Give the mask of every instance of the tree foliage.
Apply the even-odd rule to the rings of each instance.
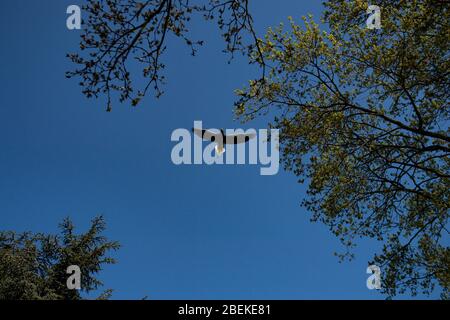
[[[248,7],[248,0],[206,0],[202,1],[174,0],[89,0],[83,11],[88,13],[80,45],[81,52],[68,55],[78,68],[67,73],[67,77],[80,77],[83,93],[88,97],[107,96],[107,110],[110,111],[114,93],[118,94],[120,101],[137,105],[150,87],[159,97],[164,79],[161,57],[165,50],[168,35],[172,35],[184,41],[194,55],[202,40],[193,40],[189,32],[190,19],[201,14],[208,20],[215,20],[222,31],[226,46],[225,51],[233,54],[238,51],[248,54],[250,62],[262,67],[262,78],[251,80],[248,87],[237,91],[236,115],[243,121],[250,121],[256,117],[268,117],[271,125],[281,129],[280,141],[285,168],[294,172],[301,181],[309,183],[308,194],[302,204],[312,212],[312,220],[325,223],[348,249],[341,257],[352,257],[352,248],[359,237],[375,238],[382,242],[384,248],[370,261],[382,267],[383,291],[390,296],[409,291],[413,294],[420,292],[430,293],[437,283],[442,289],[443,297],[448,294],[450,283],[450,251],[448,247],[449,179],[449,93],[449,36],[449,0],[380,0],[382,29],[373,31],[366,27],[368,0],[326,0],[322,27],[315,23],[312,17],[304,18],[304,28],[291,20],[289,28],[282,26],[269,30],[264,39],[257,39]],[[145,85],[136,90],[129,69],[133,62],[141,67]]]
[[[302,203],[313,213],[312,220],[325,223],[349,250],[341,257],[352,257],[351,248],[359,237],[370,237],[382,241],[384,249],[371,261],[382,268],[383,291],[390,296],[409,291],[414,295],[419,292],[430,293],[437,283],[442,289],[443,296],[447,296],[450,285],[450,251],[448,246],[449,184],[450,149],[449,124],[450,21],[449,2],[433,0],[380,0],[382,30],[371,30],[366,27],[368,1],[330,0],[325,3],[326,9],[323,19],[326,30],[315,23],[311,16],[304,19],[304,28],[290,20],[290,29],[282,25],[268,31],[262,44],[262,61],[256,51],[251,60],[268,69],[265,81],[250,81],[249,86],[237,92],[240,97],[235,110],[242,121],[249,121],[257,117],[268,117],[271,125],[281,129],[280,143],[285,167],[309,183],[308,196]]]
[[[40,233],[34,234],[27,232],[19,234],[8,231],[0,231],[0,300],[56,300],[65,299],[75,300],[83,299],[79,290],[69,290],[66,283],[69,276],[66,271],[70,265],[78,265],[81,270],[81,291],[87,293],[98,288],[104,284],[95,276],[100,272],[104,264],[112,264],[116,261],[107,255],[110,250],[117,250],[119,246],[118,242],[109,241],[105,236],[101,235],[105,228],[104,218],[100,216],[93,219],[89,229],[86,233],[78,235],[74,233],[74,226],[69,218],[65,219],[60,225],[61,234],[57,235],[44,234]],[[110,295],[112,290],[106,290],[98,299],[107,299]]]
[[[167,37],[173,36],[182,40],[194,55],[203,42],[202,40],[193,40],[189,32],[190,23],[193,16],[200,15],[209,21],[216,21],[226,44],[225,50],[233,56],[235,52],[248,52],[259,46],[253,27],[253,21],[248,9],[248,0],[205,0],[201,1],[179,0],[149,0],[145,1],[127,0],[88,0],[88,4],[82,8],[88,17],[83,25],[80,47],[81,52],[68,54],[71,61],[78,67],[74,70],[67,72],[66,77],[81,77],[80,86],[87,97],[98,97],[100,93],[107,95],[107,111],[111,110],[114,93],[118,93],[120,102],[130,101],[133,106],[137,105],[146,94],[149,89],[153,89],[158,98],[163,92],[161,85],[166,81],[161,71],[165,66],[161,59],[166,47]],[[145,85],[136,89],[129,68],[133,63],[141,68]]]

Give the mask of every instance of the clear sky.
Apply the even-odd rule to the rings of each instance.
[[[192,128],[194,120],[202,120],[204,126],[231,128],[244,126],[233,120],[232,107],[234,97],[233,90],[242,86],[256,74],[242,57],[227,65],[228,56],[221,52],[224,46],[215,25],[199,20],[192,27],[194,37],[206,40],[205,45],[194,58],[181,42],[169,39],[168,51],[164,58],[168,82],[165,95],[159,101],[148,96],[138,108],[115,104],[111,113],[106,113],[104,99],[88,100],[81,93],[76,80],[65,80],[64,73],[72,67],[64,55],[77,49],[80,31],[69,31],[65,26],[67,5],[84,3],[74,0],[0,1],[0,62],[0,230],[56,232],[58,222],[70,215],[79,231],[85,231],[92,217],[102,212],[106,218],[108,238],[121,242],[122,247],[115,255],[119,264],[105,267],[101,274],[106,288],[113,288],[115,299],[139,299],[147,295],[151,299],[283,299],[330,298],[382,299],[380,293],[366,289],[366,263],[380,247],[376,242],[363,241],[355,251],[356,260],[339,264],[333,252],[344,250],[324,225],[309,222],[310,214],[299,205],[305,194],[305,185],[297,183],[295,175],[281,171],[276,176],[260,176],[258,166],[175,166],[171,161],[170,154],[174,143],[169,140],[175,128]],[[322,9],[319,1],[258,1],[253,4],[253,13],[259,35],[291,16],[300,23],[300,16],[312,13],[318,18]],[[247,123],[244,127],[264,128],[266,122]]]

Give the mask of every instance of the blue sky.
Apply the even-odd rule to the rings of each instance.
[[[150,299],[382,299],[382,295],[366,288],[367,262],[379,248],[379,243],[361,241],[354,261],[340,264],[332,252],[343,250],[338,241],[323,225],[310,223],[310,214],[299,205],[305,194],[305,185],[299,184],[294,176],[281,170],[276,176],[260,176],[258,166],[174,166],[169,158],[174,143],[169,140],[175,128],[192,128],[194,120],[202,120],[205,126],[231,128],[243,126],[232,119],[233,92],[254,76],[255,71],[242,57],[227,65],[228,56],[221,53],[224,45],[214,24],[194,21],[193,34],[206,42],[196,57],[191,57],[188,50],[181,42],[170,39],[167,53],[164,58],[168,83],[165,87],[166,94],[157,101],[149,95],[137,109],[116,103],[111,113],[106,113],[104,99],[86,100],[75,80],[65,80],[64,73],[72,67],[64,55],[77,49],[80,32],[66,30],[66,7],[83,1],[52,0],[32,1],[0,1],[0,30],[2,70],[0,74],[0,228],[4,230],[56,232],[58,222],[69,215],[81,232],[87,228],[92,217],[101,213],[107,218],[107,237],[121,242],[122,247],[115,255],[119,264],[105,267],[101,275],[106,288],[113,288],[115,299],[139,299],[147,295]],[[318,18],[322,9],[319,1],[258,1],[253,13],[259,35],[290,16],[299,21],[301,16],[312,12]],[[259,128],[267,123],[259,121],[244,126]]]

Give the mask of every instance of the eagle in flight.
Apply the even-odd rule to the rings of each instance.
[[[247,142],[252,139],[257,135],[255,133],[241,134],[236,134],[226,135],[223,129],[213,131],[204,129],[192,128],[193,132],[198,136],[204,140],[214,142],[216,143],[215,150],[217,156],[221,156],[225,151],[224,144],[238,144]]]

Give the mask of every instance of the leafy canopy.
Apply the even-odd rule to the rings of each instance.
[[[351,248],[359,237],[369,237],[383,241],[383,250],[371,261],[382,268],[383,291],[390,296],[409,291],[414,295],[418,292],[430,293],[436,284],[440,285],[444,296],[448,294],[450,283],[450,251],[448,247],[449,181],[450,148],[449,125],[450,18],[448,2],[431,0],[380,0],[382,30],[371,30],[366,27],[368,1],[330,0],[325,3],[326,9],[322,22],[330,27],[324,30],[310,17],[305,19],[303,28],[290,19],[290,29],[282,25],[268,31],[261,43],[262,59],[256,51],[251,60],[269,70],[264,81],[250,81],[249,86],[237,92],[240,98],[234,111],[242,121],[249,121],[257,117],[269,117],[271,125],[281,129],[280,143],[285,167],[309,183],[308,196],[302,203],[313,213],[312,220],[324,222],[349,250],[341,257],[351,257]]]
[[[248,0],[149,0],[145,1],[127,0],[90,0],[82,9],[87,15],[80,44],[80,53],[72,53],[67,55],[76,66],[75,70],[65,73],[68,78],[76,77],[82,79],[79,83],[84,94],[89,98],[105,94],[107,98],[107,111],[111,111],[114,94],[118,95],[120,103],[130,101],[133,106],[137,105],[151,88],[158,98],[163,92],[161,85],[166,81],[162,71],[166,66],[161,60],[166,48],[167,37],[171,36],[182,40],[194,56],[198,48],[203,44],[203,40],[193,40],[189,29],[192,18],[199,15],[204,17],[207,21],[215,21],[222,32],[226,45],[225,52],[231,53],[231,59],[236,52],[247,52],[253,50],[258,43],[253,27],[253,21],[248,9]],[[141,74],[146,84],[136,90],[134,82],[137,78],[132,76],[129,70],[133,64],[141,69]]]

